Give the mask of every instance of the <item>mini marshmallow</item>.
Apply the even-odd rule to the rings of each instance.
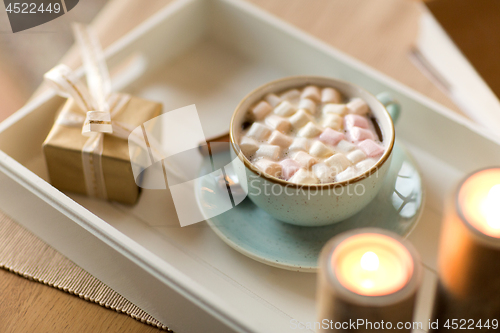
[[[301,99],[298,106],[299,109],[304,109],[308,111],[310,112],[308,113],[314,114],[316,111],[316,106],[315,102],[310,99]]]
[[[281,116],[287,117],[295,113],[295,111],[296,111],[294,107],[289,101],[286,100],[282,102],[274,109],[274,113]]]
[[[348,130],[348,128],[357,127],[368,129],[369,127],[369,123],[367,118],[359,115],[353,114],[349,114],[344,117],[345,126]]]
[[[315,176],[315,177],[319,179],[321,183],[326,183],[333,182],[335,178],[336,174],[332,171],[332,169],[325,164],[323,163],[319,163],[314,165],[313,164],[312,171]]]
[[[264,99],[270,104],[273,108],[280,104],[282,102],[281,98],[274,94],[270,93],[271,94],[267,94]]]
[[[340,115],[342,115],[346,114],[348,110],[345,104],[325,104],[323,107],[322,112],[325,114],[332,113]]]
[[[282,100],[286,100],[291,102],[295,102],[299,100],[300,98],[301,93],[300,92],[298,89],[291,89],[280,95],[280,97]]]
[[[290,131],[292,126],[289,120],[285,118],[281,117],[277,115],[271,115],[265,118],[265,124],[272,128],[281,132],[286,133]]]
[[[327,114],[324,118],[322,122],[323,127],[328,127],[333,129],[339,131],[342,129],[342,125],[343,121],[342,117],[336,114],[330,113],[332,114]]]
[[[244,155],[248,157],[248,156],[252,155],[257,151],[259,147],[259,143],[252,138],[245,136],[241,139],[239,146]]]
[[[279,157],[281,149],[280,147],[276,145],[262,144],[255,153],[255,158],[259,158],[262,157],[267,158],[273,160],[277,160]]]
[[[281,160],[280,164],[282,168],[282,177],[287,180],[293,176],[300,168],[300,164],[299,163],[292,159],[286,159],[282,161]]]
[[[309,139],[305,138],[301,138],[299,137],[294,139],[292,144],[290,145],[289,150],[292,151],[300,150],[307,151],[309,150],[310,144]]]
[[[336,175],[337,174],[342,172],[346,169],[351,166],[351,163],[344,154],[341,153],[337,153],[324,161],[324,163],[332,169],[332,173]]]
[[[322,142],[315,140],[311,147],[309,151],[309,154],[315,157],[322,158],[328,157],[333,155],[334,153],[333,151],[324,144]]]
[[[340,173],[336,176],[336,181],[339,182],[345,181],[354,178],[357,174],[355,168],[351,167]]]
[[[350,152],[356,149],[356,145],[355,145],[352,143],[345,140],[342,140],[337,144],[336,149],[339,151],[346,153]]]
[[[251,111],[254,117],[254,119],[259,120],[263,119],[265,117],[273,110],[270,104],[265,101],[261,101],[251,109]]]
[[[302,128],[304,125],[313,120],[311,116],[305,110],[301,109],[299,109],[295,114],[290,117],[289,118],[290,124],[291,122],[293,128],[296,129]]]
[[[377,160],[373,158],[368,158],[356,164],[356,168],[358,169],[358,173],[362,174],[363,173],[367,171],[374,166],[377,162]]]
[[[265,158],[262,158],[254,163],[255,166],[261,171],[269,175],[276,177],[280,177],[282,173],[282,167],[279,163],[269,160]]]
[[[334,130],[330,128],[326,128],[322,133],[319,138],[319,140],[325,143],[333,146],[337,145],[337,143],[343,139],[344,139],[344,134],[340,132]]]
[[[364,151],[367,156],[371,157],[375,157],[383,153],[385,149],[371,139],[367,139],[358,144],[359,148]]]
[[[321,102],[326,103],[333,103],[338,104],[342,102],[342,98],[340,93],[335,89],[328,87],[323,89],[322,88],[321,97]]]
[[[308,122],[298,133],[298,136],[304,137],[311,138],[318,136],[322,131],[323,130],[312,122]]]
[[[308,86],[304,88],[302,93],[301,96],[302,99],[309,99],[317,103],[319,103],[321,99],[320,91],[318,87],[316,86]]]
[[[297,162],[303,167],[308,169],[309,168],[313,165],[317,163],[317,160],[313,157],[308,154],[308,153],[301,151],[300,151],[294,155],[293,158],[296,162]]]
[[[362,151],[358,149],[356,149],[347,155],[347,158],[354,164],[356,164],[360,162],[366,158],[366,154]]]
[[[369,112],[369,108],[365,101],[363,99],[359,98],[353,98],[347,105],[347,107],[350,113],[361,115],[365,115]]]
[[[278,131],[273,131],[268,141],[269,144],[279,146],[284,149],[288,148],[292,143],[293,142],[293,138],[289,137],[290,136],[285,135]]]
[[[313,175],[313,173],[304,169],[299,169],[289,180],[290,182],[298,184],[318,184],[319,180]]]
[[[254,122],[248,131],[247,136],[259,141],[263,141],[268,138],[271,133],[271,129],[266,126],[262,124]]]
[[[375,137],[374,133],[370,130],[358,127],[353,127],[347,130],[351,139],[358,142],[368,139],[374,140],[376,138]]]

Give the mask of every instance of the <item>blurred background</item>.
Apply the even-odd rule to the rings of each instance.
[[[491,33],[500,30],[500,2],[496,0],[388,0],[314,0],[314,6],[310,0],[247,0],[357,59],[461,114],[470,116],[477,121],[484,117],[486,126],[496,120],[500,127],[500,116],[482,115],[487,111],[500,113],[500,103],[484,83],[481,91],[489,96],[494,103],[477,105],[476,101],[484,100],[470,93],[469,84],[474,77],[465,72],[457,70],[467,67],[463,62],[452,62],[448,60],[461,57],[460,52],[451,48],[433,47],[447,43],[434,37],[440,34],[436,27],[423,24],[422,17],[433,15],[472,64],[483,71],[479,73],[500,96],[500,62],[490,60],[495,57],[500,44],[500,34]],[[68,51],[73,43],[70,22],[92,23],[104,48],[173,0],[80,0],[77,6],[66,14],[43,25],[13,34],[5,10],[0,9],[0,121],[17,110],[28,101],[42,82],[44,73],[61,61],[74,69],[79,62],[79,52],[75,49]],[[469,103],[464,103],[464,95],[470,99]],[[438,62],[443,59],[444,64]]]

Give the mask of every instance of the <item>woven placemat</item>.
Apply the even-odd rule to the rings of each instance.
[[[8,270],[26,278],[33,280],[78,296],[86,300],[127,315],[146,324],[171,332],[166,326],[110,288],[77,265],[0,211],[0,268]]]

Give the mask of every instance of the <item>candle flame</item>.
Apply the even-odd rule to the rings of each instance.
[[[378,255],[373,252],[369,251],[365,253],[364,253],[361,259],[360,263],[362,268],[367,271],[376,271],[379,267],[379,260]]]
[[[491,188],[483,205],[483,213],[489,226],[494,229],[500,229],[500,183]]]
[[[374,286],[374,281],[373,281],[369,279],[365,279],[367,280],[362,281],[361,286],[365,289],[372,289]]]

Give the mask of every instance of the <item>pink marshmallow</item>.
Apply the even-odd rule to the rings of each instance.
[[[343,139],[344,139],[344,134],[330,128],[326,128],[322,133],[318,139],[324,143],[334,146]]]
[[[358,145],[360,149],[364,151],[367,156],[371,157],[375,157],[383,153],[384,152],[384,148],[370,139],[368,139],[363,141]]]
[[[302,166],[300,167],[309,168],[318,162],[317,159],[316,159],[307,153],[302,151],[298,151],[293,157],[294,160]]]
[[[370,128],[369,127],[369,123],[366,117],[354,114],[349,114],[344,117],[345,123],[345,128],[348,129],[354,127],[358,127],[366,129]]]
[[[282,177],[287,180],[293,176],[301,167],[299,163],[292,159],[286,159],[282,161],[281,160],[280,164],[282,167]]]
[[[349,135],[352,140],[358,142],[363,141],[368,139],[372,140],[376,139],[374,133],[370,130],[354,126],[348,130]]]

